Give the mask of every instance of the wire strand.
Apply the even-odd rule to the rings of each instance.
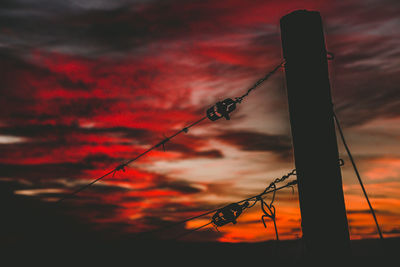
[[[296,184],[297,180],[293,180],[293,181],[287,183],[286,185],[272,189],[273,190],[265,191],[258,195],[242,200],[236,203],[242,203],[250,200],[256,198],[261,197],[263,200],[262,196],[263,196],[270,193],[274,193],[285,188],[290,187]],[[213,221],[211,221],[199,227],[194,229],[192,229],[185,233],[173,239],[177,239],[187,235],[199,230],[213,223]],[[219,210],[220,209],[214,209],[216,210],[209,211],[205,213],[185,220],[177,223],[176,224],[189,221],[192,220],[208,215]],[[276,233],[277,241],[279,241],[278,233],[275,218],[273,219],[275,232]],[[247,207],[247,209],[252,207],[255,205],[251,204],[253,205]],[[166,228],[162,229],[165,230],[165,229]]]
[[[276,66],[273,70],[268,73],[262,78],[257,81],[253,86],[248,89],[246,93],[239,97],[236,97],[235,100],[236,103],[241,103],[245,97],[247,97],[251,91],[255,89],[261,84],[265,81],[267,80],[275,73],[284,65],[286,61],[284,59],[281,63]]]
[[[184,132],[187,133],[190,128],[198,124],[207,118],[207,116],[202,117],[202,118],[187,126],[178,131],[169,137],[168,137],[163,140],[142,153],[140,154],[136,157],[126,162],[119,165],[112,170],[100,177],[95,179],[91,182],[83,186],[62,198],[61,198],[57,201],[58,203],[63,201],[74,196],[80,192],[91,186],[100,180],[112,174],[114,175],[117,171],[122,170],[131,163],[137,160],[151,151],[157,148],[162,145],[162,146],[166,145],[164,144],[178,135]]]
[[[170,224],[161,228],[156,229],[145,232],[142,232],[137,234],[137,238],[140,236],[153,234],[159,232],[161,232],[187,222],[193,220],[209,215],[216,212],[226,206],[226,205],[220,207],[192,217],[176,222]],[[238,204],[245,203],[243,202],[255,200],[254,201],[256,202],[247,207],[247,209],[252,207],[258,202],[257,198],[261,196],[261,198],[268,194],[273,193],[276,191],[278,191],[288,187],[292,187],[293,185],[297,184],[297,180],[293,180],[282,186],[271,190],[264,190],[261,194],[255,195],[239,201]],[[291,173],[295,174],[296,173],[292,171]]]
[[[65,200],[74,196],[97,182],[102,179],[110,175],[111,174],[115,175],[116,172],[120,170],[124,170],[125,167],[131,163],[137,160],[151,151],[160,146],[165,150],[165,144],[178,135],[182,133],[187,133],[190,128],[198,124],[209,117],[205,116],[200,119],[178,131],[174,134],[166,138],[149,149],[145,151],[136,157],[126,162],[119,165],[112,170],[100,177],[95,179],[91,182],[74,191],[59,199],[56,203],[59,203]],[[271,76],[281,67],[282,67],[285,61],[283,61],[278,65],[274,69],[259,80],[249,89],[248,89],[246,93],[240,97],[236,97],[235,103],[241,103],[243,99],[249,95],[249,93],[265,81]]]
[[[340,123],[334,111],[333,112],[333,116],[343,144],[350,160],[352,164],[352,166],[356,175],[362,190],[365,198],[367,202],[372,215],[375,222],[378,233],[379,233],[380,239],[384,239],[379,225],[377,219],[375,212],[371,204],[368,196],[364,186],[360,175],[355,162],[353,158],[349,148],[346,142]]]

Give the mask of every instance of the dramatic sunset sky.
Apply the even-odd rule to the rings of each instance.
[[[294,169],[284,72],[280,70],[267,82],[251,93],[232,115],[231,120],[205,121],[167,143],[165,152],[160,148],[131,164],[125,172],[121,171],[60,204],[54,204],[61,197],[109,171],[125,160],[133,158],[156,143],[205,115],[205,110],[219,100],[238,97],[282,60],[279,20],[283,15],[298,9],[319,10],[324,23],[327,49],[335,54],[335,59],[329,63],[332,92],[337,112],[385,236],[400,236],[400,0],[297,1],[179,0],[1,0],[0,6],[0,188],[2,209],[0,243],[19,242],[28,236],[36,238],[49,229],[46,225],[57,225],[57,229],[73,229],[113,236],[125,236],[157,228],[260,193],[273,180]],[[339,141],[339,151],[346,164],[342,168],[346,208],[352,239],[377,237],[375,225],[343,147]],[[219,228],[219,232],[210,227],[187,236],[185,240],[252,242],[274,239],[273,223],[265,229],[260,219],[262,214],[259,206],[255,206],[240,217],[237,224]],[[283,240],[301,237],[300,213],[297,190],[286,189],[277,193],[276,202],[278,232]],[[204,224],[209,216],[168,230],[161,238],[167,238]],[[324,190],[322,174],[320,190]]]

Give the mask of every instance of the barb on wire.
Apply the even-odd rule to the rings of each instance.
[[[207,116],[205,116],[193,123],[185,127],[178,131],[174,134],[166,138],[152,147],[147,150],[136,157],[126,162],[119,165],[112,170],[102,176],[83,186],[62,198],[59,199],[58,202],[62,202],[66,199],[70,198],[89,187],[100,180],[110,175],[114,178],[115,173],[121,170],[125,172],[125,167],[148,153],[153,150],[159,147],[159,146],[163,146],[165,151],[165,143],[169,142],[171,139],[182,133],[187,133],[189,130],[189,128],[193,127],[207,118]]]
[[[284,60],[270,72],[265,76],[256,82],[243,96],[237,97],[233,100],[229,98],[218,102],[213,106],[206,111],[206,115],[197,121],[183,128],[174,134],[164,139],[155,145],[136,157],[126,162],[119,165],[115,168],[102,176],[85,185],[62,198],[61,198],[56,202],[61,202],[66,199],[74,196],[92,185],[102,179],[112,174],[112,178],[117,171],[121,170],[125,171],[124,168],[134,161],[145,155],[151,151],[161,146],[165,152],[165,144],[178,135],[182,133],[188,133],[189,129],[194,126],[201,122],[207,118],[213,121],[217,120],[223,117],[228,120],[230,120],[229,114],[236,109],[236,104],[241,103],[243,99],[249,95],[249,93],[265,81],[279,69],[284,64]]]
[[[269,189],[275,186],[276,186],[276,184],[284,181],[290,177],[294,175],[297,175],[296,170],[297,169],[293,169],[292,171],[285,175],[280,178],[275,179],[274,181],[270,183],[270,185],[265,189],[263,193],[267,192]],[[275,194],[274,195],[275,197]]]

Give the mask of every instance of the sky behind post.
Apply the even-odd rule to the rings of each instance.
[[[88,1],[20,0],[3,0],[0,4],[0,91],[0,181],[4,202],[9,203],[10,214],[6,216],[12,225],[14,207],[25,207],[30,203],[51,203],[107,172],[126,160],[133,158],[163,139],[204,116],[207,109],[218,101],[239,96],[282,61],[279,20],[283,15],[298,9],[318,10],[324,22],[327,49],[336,56],[329,64],[333,99],[335,107],[385,236],[400,236],[400,31],[400,2],[392,0],[302,1],[194,1],[172,0],[164,1],[92,0]],[[62,214],[94,231],[109,231],[121,235],[151,230],[259,193],[274,179],[288,173],[294,168],[284,73],[280,69],[276,74],[249,95],[231,116],[231,120],[205,121],[167,143],[164,149],[155,150],[116,174],[103,180],[61,204]],[[339,141],[339,151],[346,164],[342,168],[345,199],[351,239],[377,237],[375,225],[343,147]],[[186,240],[253,242],[274,239],[273,223],[265,230],[261,221],[261,209],[256,206],[240,217],[237,224],[221,227],[218,232],[211,227],[188,236]],[[287,189],[277,193],[276,201],[278,230],[282,240],[301,237],[300,214],[297,193]],[[206,218],[185,223],[181,228],[191,229],[207,222]],[[14,240],[21,238],[18,233],[3,231],[2,235]],[[33,231],[28,219],[21,224],[25,232]]]

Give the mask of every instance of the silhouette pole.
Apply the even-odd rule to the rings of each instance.
[[[280,21],[283,55],[286,61],[285,69],[292,138],[298,181],[298,188],[302,225],[303,239],[305,246],[305,259],[312,262],[323,263],[343,263],[350,255],[350,241],[343,193],[341,172],[338,163],[338,150],[333,118],[333,110],[328,73],[327,55],[321,18],[319,12],[299,10],[282,17]]]

